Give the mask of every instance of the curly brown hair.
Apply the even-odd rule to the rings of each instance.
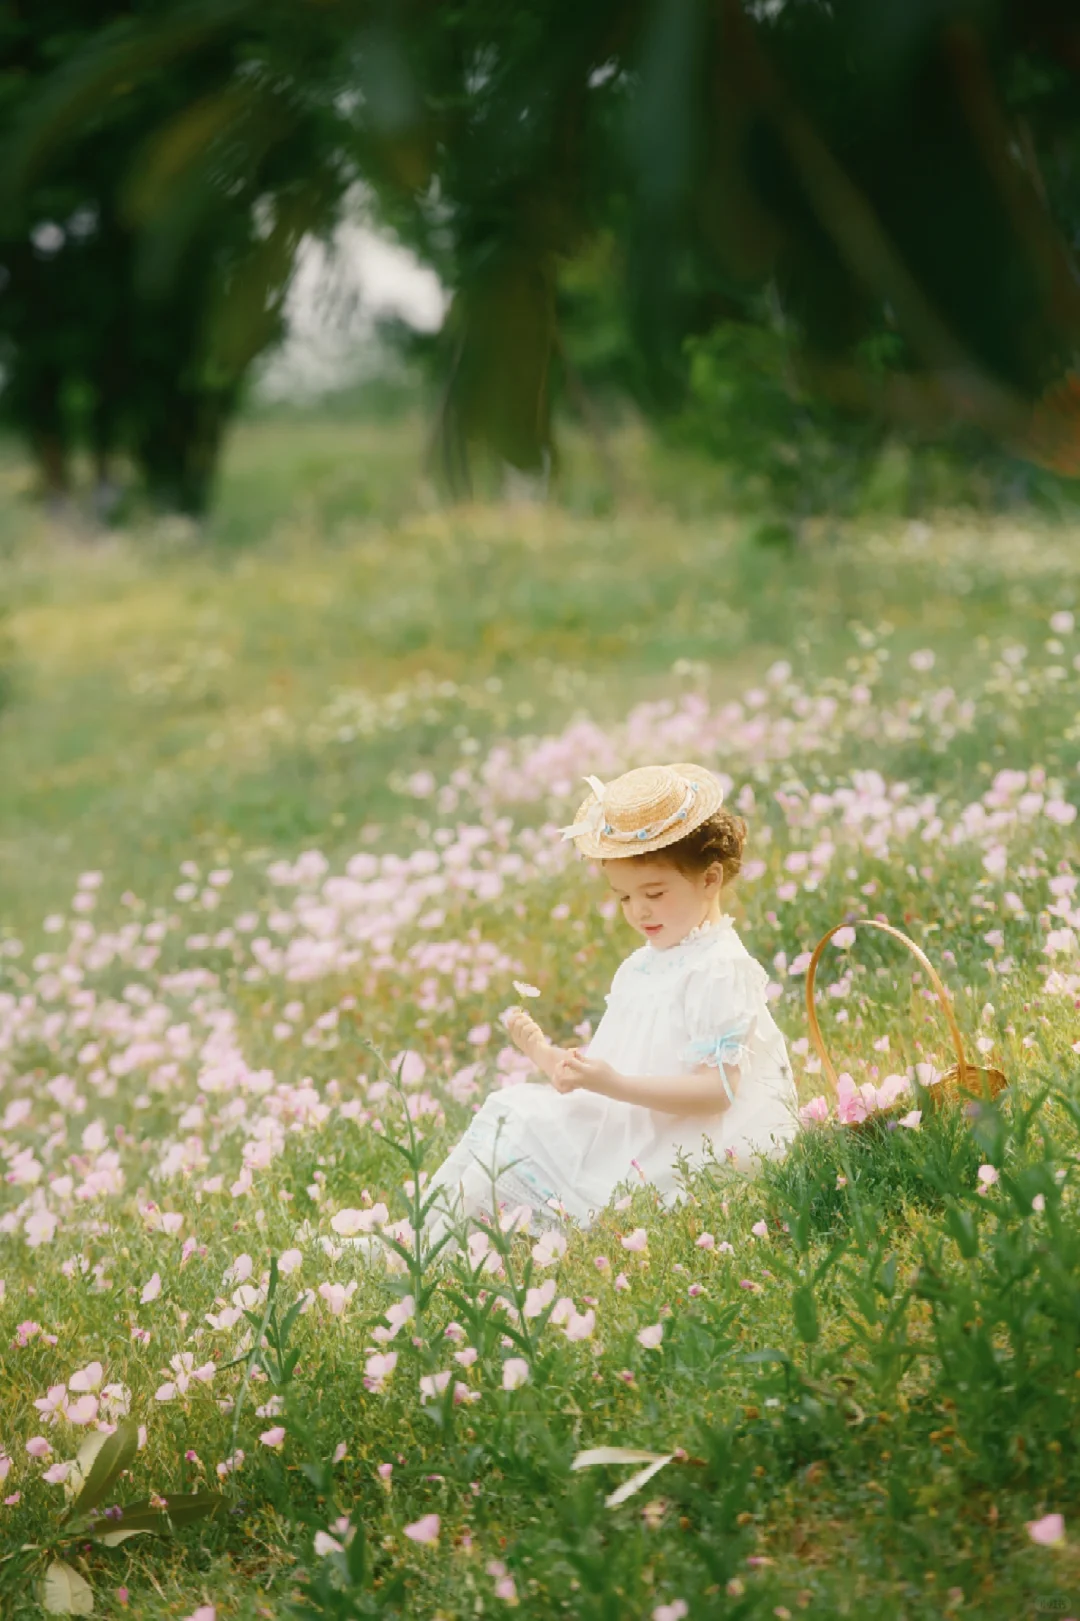
[[[725,888],[736,878],[741,868],[743,850],[749,833],[745,819],[721,808],[685,837],[665,847],[622,859],[634,863],[667,861],[685,874],[699,874],[715,863],[720,863],[723,873],[723,884]]]

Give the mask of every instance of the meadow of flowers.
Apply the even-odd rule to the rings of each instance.
[[[836,621],[827,588],[803,624],[813,651],[759,646],[717,686],[700,624],[687,632],[692,654],[607,687],[602,713],[565,642],[527,713],[483,710],[503,689],[469,648],[456,669],[334,692],[265,726],[302,729],[315,766],[366,748],[380,783],[325,839],[249,839],[240,823],[131,859],[36,878],[37,915],[0,916],[0,1589],[5,1617],[57,1612],[213,1619],[286,1616],[653,1618],[1080,1614],[1080,1087],[1080,865],[1076,843],[1080,677],[1077,575],[1021,547],[942,542],[930,573],[924,534],[863,542],[862,569],[902,607]],[[426,1178],[490,1088],[526,1084],[527,1064],[505,1040],[498,1014],[528,986],[530,1008],[557,1039],[588,1038],[615,965],[635,944],[599,877],[556,836],[582,796],[581,778],[667,758],[709,763],[752,828],[735,920],[763,964],[799,1077],[804,1129],[786,1160],[747,1180],[723,1163],[688,1181],[685,1204],[663,1214],[646,1186],[630,1184],[589,1231],[528,1238],[517,1210],[470,1232],[448,1267],[431,1269],[417,1243]],[[1009,1091],[968,1111],[928,1106],[951,1052],[934,993],[898,946],[851,925],[834,939],[819,984],[820,1020],[842,1080],[834,1098],[808,1040],[802,990],[810,951],[826,928],[866,916],[897,923],[922,944],[947,981],[971,1059],[1005,1070]],[[961,569],[975,582],[950,624],[920,612],[920,590]],[[169,690],[171,659],[162,654],[135,697]],[[357,1242],[374,1233],[388,1240],[386,1265],[365,1266]],[[899,1102],[874,1130],[847,1129]]]

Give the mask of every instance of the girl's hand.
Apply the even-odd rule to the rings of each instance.
[[[518,1006],[507,1011],[503,1022],[512,1043],[528,1057],[535,1062],[542,1048],[548,1045],[542,1029],[526,1011]]]
[[[549,1042],[539,1025],[521,1007],[513,1007],[504,1014],[501,1020],[513,1044],[519,1048],[543,1074],[550,1078],[563,1050]]]
[[[579,1089],[589,1090],[611,1097],[619,1097],[620,1075],[605,1061],[588,1058],[577,1048],[566,1050],[555,1067],[551,1079],[556,1090],[564,1094]]]

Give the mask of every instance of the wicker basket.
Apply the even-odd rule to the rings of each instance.
[[[872,919],[859,919],[854,926],[875,928],[896,938],[908,948],[926,972],[938,996],[947,1021],[957,1061],[939,1080],[923,1090],[923,1097],[934,1109],[948,1104],[960,1104],[976,1099],[989,1100],[1008,1086],[1006,1078],[1000,1070],[975,1066],[966,1061],[961,1037],[948,993],[935,969],[920,947],[901,931],[890,924]],[[853,925],[839,924],[828,931],[816,945],[806,975],[806,1005],[811,1039],[836,1098],[838,1076],[824,1044],[814,1002],[814,990],[817,967],[825,947],[839,930]],[[846,1129],[868,1129],[908,1111],[911,1099],[904,1098],[885,1109],[871,1111],[862,1121],[853,1124]]]

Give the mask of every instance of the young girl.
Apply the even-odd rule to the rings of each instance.
[[[723,893],[739,871],[747,824],[722,808],[723,790],[711,773],[697,764],[679,764],[633,769],[607,785],[588,776],[592,794],[563,833],[587,859],[598,861],[630,927],[645,940],[617,969],[599,1027],[585,1049],[554,1045],[530,1016],[518,1007],[505,1017],[510,1038],[533,1062],[545,1083],[523,1083],[491,1094],[427,1187],[439,1195],[427,1226],[433,1242],[457,1221],[493,1211],[495,1205],[528,1208],[534,1233],[570,1217],[586,1228],[623,1181],[652,1183],[668,1205],[680,1199],[677,1158],[682,1150],[691,1169],[713,1156],[747,1170],[756,1155],[782,1156],[798,1126],[796,1089],[785,1045],[765,999],[768,974],[748,952],[721,906]]]

